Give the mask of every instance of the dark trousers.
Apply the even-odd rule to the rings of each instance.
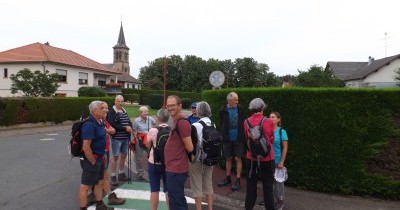
[[[274,210],[273,184],[273,176],[275,168],[274,160],[270,161],[263,161],[258,163],[258,161],[254,161],[246,160],[247,176],[247,185],[245,203],[245,210],[252,210],[256,202],[257,196],[257,182],[260,176],[263,186],[263,194],[265,206],[265,210]]]
[[[166,172],[167,181],[167,185],[169,200],[169,208],[172,210],[188,210],[188,208],[186,200],[184,193],[184,185],[188,176],[188,173],[178,173]]]

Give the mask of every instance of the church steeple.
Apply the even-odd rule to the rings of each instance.
[[[121,23],[120,30],[118,39],[117,44],[112,48],[125,48],[129,49],[126,45],[124,34],[122,23],[121,21]]]
[[[117,43],[113,48],[114,60],[113,65],[115,70],[121,72],[130,74],[129,59],[129,49],[126,44],[125,39],[122,23],[121,21],[121,23],[120,30]]]

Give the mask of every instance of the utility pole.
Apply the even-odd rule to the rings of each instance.
[[[164,100],[163,104],[164,102],[163,106],[165,110],[166,106],[166,76],[167,60],[165,55],[163,65],[163,70],[164,84],[163,83],[164,87],[164,89],[163,87],[164,91],[163,93],[164,95]]]

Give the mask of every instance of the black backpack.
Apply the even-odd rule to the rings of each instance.
[[[206,125],[206,123],[200,120],[199,123],[203,126],[202,135],[201,153],[200,158],[203,164],[209,166],[217,165],[219,162],[222,155],[222,137],[220,133],[215,127],[214,123],[211,123],[211,125]]]
[[[168,126],[164,127],[160,126],[157,127],[158,131],[157,136],[157,140],[155,144],[153,146],[153,150],[154,162],[165,164],[164,153],[164,149],[170,134],[171,128]]]
[[[264,116],[259,125],[253,126],[252,127],[248,119],[246,119],[247,124],[248,128],[247,139],[249,150],[253,157],[258,159],[263,158],[269,155],[271,148],[271,146],[264,135],[262,128],[263,123],[264,123],[265,118]]]

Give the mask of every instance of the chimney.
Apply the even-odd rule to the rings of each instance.
[[[368,59],[368,65],[372,64],[372,63],[374,60],[375,59],[371,56],[369,56]]]
[[[50,46],[49,42],[47,42],[44,44]]]

